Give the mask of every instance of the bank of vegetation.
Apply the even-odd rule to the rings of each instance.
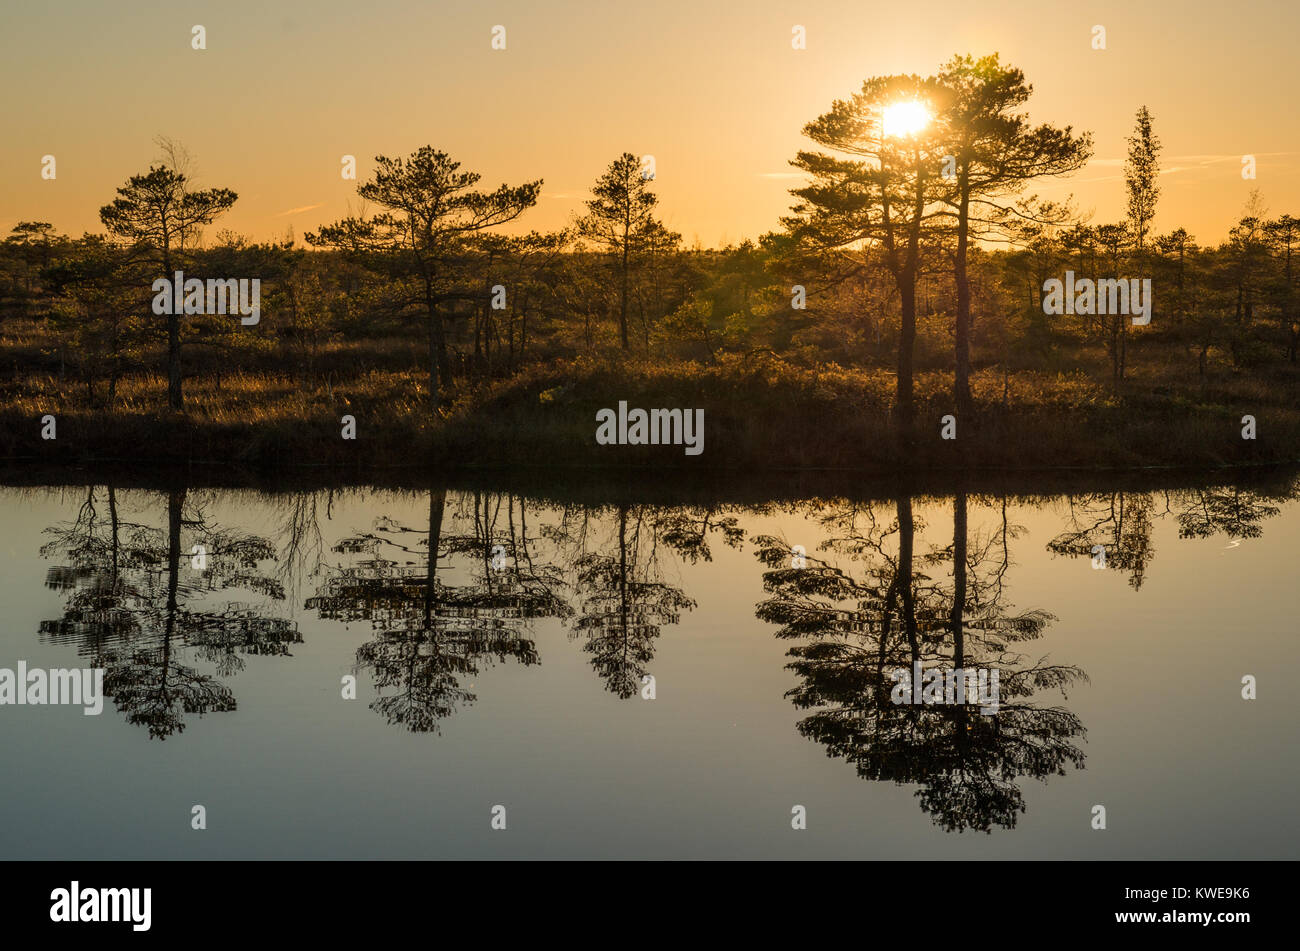
[[[350,467],[605,466],[907,469],[1252,465],[1300,458],[1300,307],[1293,264],[1300,224],[1251,191],[1223,239],[1202,243],[1182,228],[1157,228],[1160,143],[1148,110],[1139,108],[1124,170],[1128,217],[1101,224],[1031,195],[1035,180],[1072,174],[1093,155],[1089,134],[1028,120],[1029,87],[1022,73],[993,57],[957,57],[932,76],[878,76],[804,128],[811,145],[791,161],[803,174],[788,215],[760,239],[722,248],[689,247],[659,219],[654,179],[642,158],[625,152],[594,183],[583,213],[561,231],[518,233],[540,192],[541,180],[488,189],[447,154],[427,146],[401,158],[378,157],[357,190],[369,210],[299,236],[258,243],[219,227],[237,192],[196,184],[183,149],[163,140],[160,159],[124,184],[100,212],[103,232],[69,237],[45,221],[19,222],[0,246],[0,449],[9,464],[113,461],[223,463],[274,469],[307,464]],[[595,413],[621,401],[631,406],[704,409],[706,452],[688,459],[678,446],[598,446]],[[155,282],[181,271],[188,277],[260,281],[260,313],[252,326],[227,313],[157,314]],[[1044,313],[1044,284],[1065,274],[1152,282],[1150,322],[1122,313]]]

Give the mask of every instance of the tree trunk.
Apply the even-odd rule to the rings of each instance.
[[[437,408],[440,404],[440,383],[450,378],[450,371],[442,316],[433,297],[431,277],[425,275],[426,303],[429,325],[429,336],[428,340],[430,376],[430,396],[433,407]]]
[[[897,370],[896,407],[901,436],[906,440],[910,435],[914,423],[913,374],[913,361],[916,332],[915,293],[915,278],[909,266],[904,272],[899,284],[901,308],[901,320]]]
[[[168,335],[168,401],[170,410],[178,412],[183,411],[182,373],[181,360],[180,315],[174,312],[168,315],[167,325]],[[169,244],[165,241],[163,251],[163,260],[165,272],[169,281],[174,280],[175,276],[170,255]],[[183,299],[183,289],[172,286],[172,311],[175,311],[178,299]]]
[[[436,580],[436,575],[446,493],[444,490],[430,490],[429,523],[429,550],[426,577],[426,588],[424,600],[424,628],[427,633],[432,631],[434,615]]]
[[[629,619],[627,550],[626,535],[628,508],[626,502],[619,505],[619,584],[620,630],[626,651],[628,641]]]
[[[181,364],[180,330],[179,315],[173,314],[168,316],[168,391],[169,409],[179,412],[183,410],[182,373]]]
[[[431,404],[435,409],[439,406],[440,400],[439,385],[440,381],[439,366],[440,362],[438,340],[438,333],[436,328],[437,316],[431,309],[428,318],[429,323],[428,334],[429,385]]]
[[[954,641],[953,668],[959,675],[964,669],[964,607],[967,583],[967,497],[963,490],[957,494],[954,500],[953,570],[953,603],[950,615],[950,628]],[[958,702],[966,701],[963,696]],[[964,683],[964,678],[957,682]]]
[[[170,636],[178,604],[179,573],[181,556],[181,532],[183,508],[186,489],[169,491],[168,500],[168,565],[167,612],[167,635]]]
[[[629,347],[629,340],[627,314],[628,307],[629,271],[629,258],[628,237],[625,232],[622,253],[621,291],[620,300],[620,333],[622,350],[626,351]]]
[[[915,612],[913,582],[914,521],[911,497],[899,497],[896,502],[896,508],[899,531],[899,546],[897,580],[902,610],[902,626],[914,661],[920,660],[920,649]]]
[[[964,186],[959,209],[957,244],[954,264],[957,300],[957,307],[955,331],[955,355],[954,400],[959,418],[968,416],[972,408],[972,398],[970,388],[970,317],[971,297],[968,266],[969,199]]]

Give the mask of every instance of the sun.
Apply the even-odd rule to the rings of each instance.
[[[915,100],[898,102],[884,108],[882,116],[883,135],[897,137],[906,137],[915,135],[927,126],[931,118],[929,111],[924,103]]]

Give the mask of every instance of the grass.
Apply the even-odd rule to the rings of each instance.
[[[916,377],[916,433],[902,445],[893,411],[894,377],[889,371],[827,367],[804,370],[774,361],[758,363],[732,360],[715,367],[586,361],[540,368],[464,397],[439,437],[470,457],[538,458],[579,463],[686,465],[699,464],[770,468],[841,467],[880,471],[904,468],[987,468],[1193,466],[1292,461],[1300,456],[1300,412],[1278,401],[1278,392],[1243,392],[1231,401],[1206,403],[1180,396],[1161,396],[1135,387],[1122,400],[1087,378],[1022,371],[1008,378],[989,369],[974,376],[975,419],[958,421],[955,441],[940,438],[943,416],[954,412],[949,374],[929,370]],[[706,420],[706,452],[694,462],[677,447],[603,447],[594,445],[595,411],[621,399],[633,407],[703,407]],[[1241,438],[1241,415],[1255,415],[1260,436],[1251,442]]]
[[[459,381],[450,404],[433,413],[418,345],[402,340],[331,343],[317,356],[312,377],[276,368],[295,365],[288,353],[260,353],[237,361],[219,354],[187,353],[186,410],[179,415],[166,409],[166,380],[157,372],[137,371],[120,379],[112,407],[93,404],[84,385],[58,373],[59,361],[37,328],[18,326],[0,336],[0,453],[10,465],[117,462],[169,464],[216,463],[275,470],[307,465],[369,469],[406,465],[430,468],[586,466],[764,470],[842,468],[873,472],[986,469],[1192,467],[1293,462],[1300,458],[1300,415],[1296,374],[1285,366],[1262,376],[1219,369],[1204,386],[1185,367],[1134,353],[1134,374],[1120,398],[1091,375],[1025,369],[1006,375],[992,366],[972,378],[977,414],[957,421],[957,439],[940,439],[941,419],[953,411],[950,372],[929,368],[916,375],[916,426],[910,440],[901,438],[894,412],[894,374],[882,368],[799,367],[769,355],[723,357],[717,366],[589,356],[534,365],[513,377],[472,385]],[[680,446],[600,446],[595,443],[596,411],[622,401],[640,408],[702,408],[706,412],[704,453],[690,458]],[[41,418],[49,413],[57,419],[57,439],[41,439]],[[1256,417],[1258,439],[1241,439],[1241,416]],[[356,440],[341,438],[343,416],[356,418]],[[97,399],[103,403],[107,386],[98,383]]]

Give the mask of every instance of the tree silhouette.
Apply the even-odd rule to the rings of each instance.
[[[791,191],[800,200],[782,222],[797,239],[824,253],[838,248],[866,246],[877,250],[898,291],[901,313],[896,386],[896,410],[903,434],[908,434],[914,418],[913,387],[913,354],[916,336],[916,288],[921,266],[924,226],[937,212],[932,203],[938,198],[940,145],[935,125],[906,136],[887,135],[884,119],[885,109],[901,102],[935,103],[943,92],[936,79],[898,75],[870,79],[848,99],[835,101],[831,110],[806,125],[803,133],[831,153],[800,151],[791,164],[812,176],[812,184]]]
[[[642,171],[640,160],[631,153],[625,152],[612,162],[592,188],[593,198],[587,201],[587,214],[578,220],[577,230],[580,235],[594,240],[614,257],[618,265],[620,280],[619,303],[619,330],[622,349],[627,350],[629,346],[628,321],[629,283],[631,271],[639,254],[660,243],[675,246],[680,236],[667,230],[653,215],[658,200],[649,187],[650,179]]]
[[[637,694],[663,625],[677,622],[682,611],[695,608],[695,602],[680,589],[664,582],[658,559],[654,513],[645,507],[620,503],[615,510],[612,537],[606,547],[587,551],[585,536],[577,540],[573,559],[576,575],[575,591],[582,597],[572,634],[586,638],[582,649],[591,655],[591,665],[604,682],[607,690],[624,700]],[[698,555],[698,542],[681,536],[677,542]]]
[[[971,290],[968,269],[969,242],[972,223],[980,233],[1009,220],[1049,220],[1056,217],[1051,209],[1030,203],[1009,204],[1031,179],[1073,172],[1084,165],[1092,153],[1090,135],[1074,136],[1070,127],[1058,129],[1048,125],[1031,126],[1026,115],[1016,112],[1033,93],[1021,70],[1001,64],[996,53],[977,60],[968,55],[953,58],[940,72],[939,80],[945,90],[942,118],[953,166],[948,203],[952,206],[956,230],[953,263],[956,297],[954,399],[959,413],[968,414],[973,407],[970,389]]]
[[[386,209],[374,218],[354,215],[305,236],[309,244],[344,250],[378,251],[404,260],[419,284],[428,326],[429,381],[432,404],[438,406],[441,383],[449,379],[451,370],[441,303],[468,295],[447,285],[448,270],[465,250],[465,241],[479,232],[510,222],[536,203],[542,182],[538,180],[517,186],[503,185],[491,193],[473,190],[482,177],[477,173],[460,171],[460,164],[445,153],[425,145],[406,158],[375,157],[376,168],[370,180],[358,186],[358,196]]]
[[[1008,528],[1003,522],[1002,558],[993,538],[970,546],[964,494],[953,500],[953,545],[918,556],[915,552],[916,523],[910,498],[899,498],[894,519],[885,525],[869,507],[864,530],[857,511],[829,512],[822,521],[838,532],[821,548],[855,560],[867,559],[866,573],[859,578],[828,559],[808,555],[806,567],[790,565],[790,546],[772,535],[756,538],[768,598],[757,607],[758,619],[779,625],[776,636],[796,641],[787,654],[801,683],[786,694],[798,708],[811,711],[797,726],[801,734],[825,745],[828,755],[849,761],[863,779],[917,784],[921,809],[946,831],[991,831],[994,826],[1012,828],[1025,807],[1018,782],[1024,776],[1040,779],[1083,765],[1083,754],[1072,742],[1085,731],[1076,717],[1062,707],[1043,708],[1028,701],[1038,689],[1064,688],[1085,676],[1077,668],[1028,663],[1011,645],[1039,637],[1052,617],[1044,611],[1012,612],[1004,602],[1003,579],[1009,562],[1005,545]],[[963,671],[976,666],[999,670],[999,704],[993,714],[977,713],[959,689],[949,703],[897,703],[892,672],[943,662]],[[943,582],[930,573],[945,562],[952,566],[951,582]]]
[[[235,710],[233,691],[218,680],[242,670],[244,655],[288,655],[290,645],[303,640],[295,624],[249,602],[228,602],[222,607],[209,606],[212,593],[242,590],[268,601],[284,600],[282,587],[259,571],[259,563],[275,557],[274,547],[263,538],[208,523],[199,505],[187,506],[185,489],[168,491],[166,529],[123,519],[115,489],[105,489],[106,516],[100,511],[99,490],[91,487],[73,522],[46,530],[53,539],[41,548],[42,557],[59,557],[64,563],[49,570],[47,585],[66,594],[63,617],[40,624],[42,637],[76,643],[79,653],[104,670],[104,691],[132,724],[145,726],[159,740],[185,729],[185,715]],[[193,550],[182,543],[183,531],[205,547],[203,569],[181,568]],[[215,665],[216,676],[200,672],[189,660]]]
[[[526,667],[540,662],[534,643],[527,635],[533,619],[564,616],[572,611],[556,591],[560,582],[551,566],[533,564],[525,541],[512,540],[513,564],[504,563],[505,544],[493,564],[493,535],[482,536],[478,522],[470,533],[444,532],[447,503],[446,489],[430,490],[428,528],[423,532],[381,517],[372,532],[345,538],[333,550],[363,557],[331,571],[319,593],[305,604],[325,619],[369,623],[373,635],[356,653],[357,670],[370,670],[378,696],[370,706],[388,722],[415,732],[440,732],[440,722],[477,698],[461,681],[477,674],[482,664],[512,659]],[[438,576],[468,570],[472,577],[464,584],[448,584]]]
[[[1134,132],[1127,140],[1128,152],[1124,166],[1124,174],[1128,197],[1128,213],[1137,252],[1140,258],[1145,250],[1160,191],[1158,157],[1162,145],[1154,132],[1150,113],[1145,105],[1137,111]]]
[[[167,165],[154,165],[146,174],[133,176],[118,191],[118,197],[100,210],[101,221],[110,234],[127,239],[146,253],[156,268],[155,274],[174,281],[174,269],[185,249],[185,241],[200,227],[210,223],[235,204],[238,196],[229,189],[192,190],[186,172]],[[183,411],[181,314],[173,306],[167,316],[169,408],[175,411]]]
[[[1153,501],[1150,495],[1118,492],[1068,498],[1069,513],[1067,529],[1047,544],[1048,550],[1055,554],[1077,557],[1094,557],[1094,547],[1101,546],[1105,549],[1105,567],[1129,572],[1129,584],[1135,591],[1141,589],[1147,567],[1156,554],[1151,543]]]
[[[1280,514],[1281,508],[1273,502],[1291,497],[1285,493],[1275,497],[1259,492],[1234,486],[1190,490],[1174,494],[1174,499],[1180,506],[1176,515],[1180,538],[1208,538],[1221,532],[1231,539],[1259,538],[1263,532],[1260,522]]]

